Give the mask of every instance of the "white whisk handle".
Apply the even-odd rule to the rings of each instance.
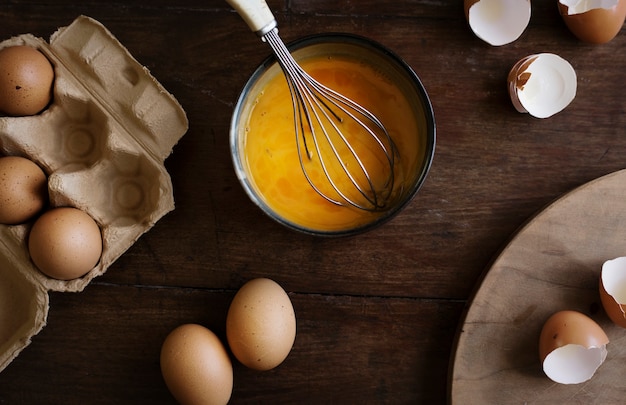
[[[276,27],[277,25],[276,21],[272,13],[267,4],[264,0],[226,0],[228,4],[232,6],[244,20],[253,32],[260,36],[262,36]]]

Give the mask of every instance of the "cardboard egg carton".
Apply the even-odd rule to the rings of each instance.
[[[49,304],[48,291],[78,292],[83,290],[93,278],[100,275],[163,216],[175,208],[170,177],[163,162],[189,127],[186,114],[174,97],[142,66],[132,56],[102,24],[88,17],[80,16],[68,26],[61,28],[51,36],[49,43],[30,34],[25,34],[0,42],[0,49],[11,45],[29,45],[44,53],[54,66],[55,78],[52,103],[46,110],[36,116],[16,117],[0,116],[0,156],[13,155],[26,157],[38,164],[47,173],[50,206],[72,206],[87,212],[99,225],[103,239],[103,251],[99,263],[82,278],[67,281],[49,278],[38,270],[30,258],[27,245],[28,234],[34,220],[22,225],[0,225],[0,371],[5,368],[46,324]]]

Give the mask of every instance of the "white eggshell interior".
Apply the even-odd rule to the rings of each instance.
[[[580,14],[595,9],[610,9],[614,7],[618,4],[619,0],[560,0],[560,4],[567,6],[568,10],[568,15]]]
[[[519,38],[529,24],[531,13],[531,6],[529,0],[480,0],[471,6],[468,13],[468,21],[471,28],[476,35],[486,42],[494,46],[501,46],[512,42]]]
[[[554,350],[545,357],[543,364],[543,368],[546,375],[552,380],[558,383],[565,384],[578,384],[589,380],[606,358],[607,354],[606,346],[587,348],[583,346],[574,344],[569,344]]]
[[[577,78],[576,73],[570,63],[556,54],[546,53],[542,53],[528,66],[525,72],[530,74],[529,79],[523,87],[517,91],[517,96],[522,106],[532,115],[538,118],[547,118],[561,111],[570,104],[576,95],[577,85]]]
[[[626,257],[621,257],[605,262],[602,267],[602,274],[601,272],[602,283],[607,293],[613,297],[619,304],[626,304]]]

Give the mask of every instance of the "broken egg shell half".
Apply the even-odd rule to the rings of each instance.
[[[569,30],[580,40],[588,43],[601,44],[611,41],[620,31],[624,23],[626,16],[626,0],[559,0],[558,5],[559,11],[561,16]]]
[[[607,354],[606,346],[609,342],[607,335],[595,321],[580,312],[567,310],[554,313],[545,323],[541,331],[539,342],[539,351],[544,373],[553,381],[563,384],[577,384],[589,380],[606,358]]]
[[[464,6],[466,19],[471,29],[475,35],[492,46],[500,46],[511,43],[519,38],[528,26],[531,15],[531,5],[530,0],[464,0]]]
[[[577,89],[577,78],[575,70],[569,62],[556,54],[548,53],[541,53],[524,57],[512,66],[507,78],[509,95],[513,105],[519,113],[528,113],[537,118],[547,118],[565,109],[574,100]]]
[[[608,261],[603,264],[601,274],[599,285],[601,302],[609,318],[616,324],[626,329],[626,257],[619,257]]]

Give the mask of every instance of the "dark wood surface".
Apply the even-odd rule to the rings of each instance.
[[[309,34],[337,31],[365,35],[391,48],[416,70],[431,97],[437,123],[437,150],[428,181],[411,204],[392,221],[363,235],[339,239],[321,239],[289,231],[266,217],[247,198],[235,177],[229,153],[228,126],[238,93],[252,71],[270,52],[223,1],[86,1],[79,3],[62,0],[54,2],[10,1],[0,5],[0,39],[29,32],[45,38],[83,13],[103,23],[185,107],[191,126],[165,163],[173,181],[176,210],[166,216],[81,293],[51,293],[48,325],[0,375],[0,404],[71,404],[174,403],[163,382],[159,367],[159,349],[168,332],[184,322],[202,323],[223,337],[227,306],[238,288],[251,277],[269,277],[282,284],[293,302],[297,318],[297,338],[290,356],[278,369],[260,373],[236,364],[232,403],[390,403],[446,403],[449,361],[456,331],[469,297],[490,261],[524,222],[560,195],[592,179],[626,167],[626,104],[624,70],[626,59],[626,32],[606,45],[585,45],[574,38],[561,20],[554,1],[534,2],[530,26],[518,41],[497,49],[481,41],[469,30],[459,1],[269,1],[287,42]],[[566,110],[544,121],[516,112],[508,99],[506,78],[509,68],[520,58],[536,52],[554,52],[569,60],[578,73],[578,96]]]
[[[535,216],[520,230],[494,261],[473,298],[464,320],[454,353],[450,388],[452,405],[477,404],[622,404],[626,385],[623,376],[626,372],[626,347],[624,343],[626,329],[612,322],[604,310],[599,292],[600,276],[604,262],[625,255],[626,227],[615,224],[626,224],[626,170],[621,170],[587,183],[562,197]],[[564,310],[572,310],[585,314],[598,323],[609,339],[606,359],[589,380],[580,384],[556,384],[544,374],[539,354],[540,336],[545,323],[551,315]]]

